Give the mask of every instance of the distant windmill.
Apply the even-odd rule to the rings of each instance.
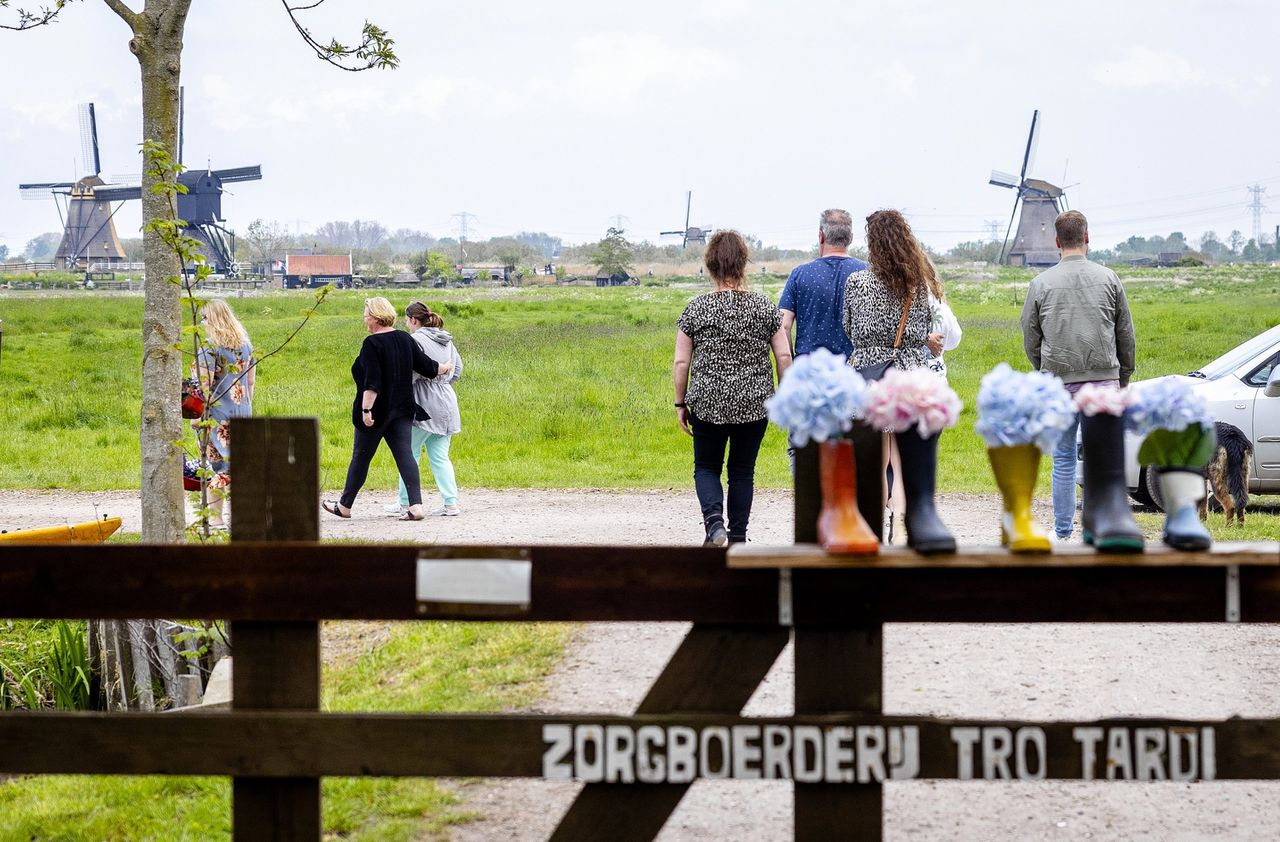
[[[1055,265],[1059,259],[1053,224],[1056,217],[1066,206],[1064,189],[1045,181],[1026,177],[1034,164],[1039,127],[1038,109],[1033,117],[1020,175],[1016,179],[1013,175],[996,170],[992,171],[989,184],[1016,190],[1014,204],[1001,253],[1000,262],[1016,266],[1039,267]],[[1015,217],[1019,218],[1017,232],[1010,245],[1010,235]],[[1022,210],[1020,218],[1017,211],[1021,202]]]
[[[55,255],[55,261],[69,269],[86,268],[95,263],[109,266],[123,262],[125,255],[112,220],[115,212],[110,203],[99,191],[105,185],[100,176],[101,170],[94,103],[84,103],[79,108],[80,135],[82,148],[82,164],[90,173],[74,182],[19,184],[19,195],[25,199],[44,199],[53,196],[64,226],[64,233]]]
[[[223,226],[221,200],[225,184],[262,179],[260,164],[243,167],[219,170],[189,170],[179,174],[178,181],[187,188],[187,193],[177,195],[177,216],[185,223],[187,235],[199,241],[212,271],[234,276],[239,274],[240,267],[235,258],[235,234]],[[141,198],[141,185],[101,187],[96,193],[99,198],[108,201],[123,201]],[[180,88],[178,154],[181,165],[184,143],[184,96]]]
[[[711,226],[689,227],[692,191],[688,191],[686,202],[686,218],[684,228],[680,230],[659,232],[661,236],[682,236],[681,248],[685,249],[690,242],[706,245],[707,234],[711,231]]]

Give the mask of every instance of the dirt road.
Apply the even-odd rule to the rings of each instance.
[[[1280,627],[1251,625],[890,625],[885,630],[884,702],[887,713],[980,718],[1062,719],[1141,715],[1186,718],[1280,715]],[[1003,784],[901,781],[885,786],[885,838],[897,840],[1141,840],[1177,842],[1211,839],[1268,842],[1280,837],[1280,783],[1136,784],[1065,782]],[[700,529],[692,492],[470,491],[462,498],[463,516],[400,524],[380,512],[389,495],[363,495],[350,522],[324,515],[324,537],[452,543],[685,543],[700,540]],[[549,680],[538,711],[630,714],[687,628],[681,624],[599,624],[584,627]],[[697,841],[791,838],[791,790],[785,783],[699,782],[665,826],[661,839]],[[467,805],[485,818],[452,830],[455,841],[545,839],[576,791],[575,785],[518,780],[457,784]],[[45,492],[0,492],[0,529],[86,520],[97,514],[123,515],[127,532],[139,530],[137,493],[68,494]],[[986,495],[949,495],[940,501],[943,516],[964,542],[992,542],[996,535],[997,499]],[[776,491],[759,493],[750,536],[761,543],[790,541],[790,494]],[[787,651],[745,711],[753,716],[791,713],[792,674]],[[1049,520],[1043,504],[1037,512],[1042,522]]]

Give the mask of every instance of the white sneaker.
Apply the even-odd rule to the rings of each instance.
[[[407,507],[404,507],[397,503],[386,504],[382,507],[384,511],[389,514],[398,516],[407,511]]]
[[[429,515],[436,516],[446,516],[448,517],[460,515],[461,512],[459,507],[455,504],[441,506],[431,511]]]

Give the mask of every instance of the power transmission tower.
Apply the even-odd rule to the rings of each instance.
[[[615,221],[614,228],[620,231],[625,229],[624,220],[629,221],[630,217],[622,214],[616,214],[610,218]]]
[[[987,227],[989,234],[989,239],[995,241],[999,236],[999,228],[1001,223],[997,220],[985,220],[983,224],[986,229]]]
[[[1267,209],[1262,200],[1262,194],[1266,191],[1265,187],[1257,183],[1246,188],[1252,195],[1250,206],[1253,218],[1253,238],[1255,245],[1261,246],[1262,228],[1262,215]]]
[[[460,223],[455,227],[459,234],[459,266],[463,263],[466,255],[465,250],[465,244],[467,240],[469,220],[479,219],[476,215],[464,211],[453,214],[452,217],[458,219]]]

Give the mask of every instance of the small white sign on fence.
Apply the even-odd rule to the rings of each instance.
[[[450,559],[420,559],[417,564],[416,595],[419,602],[458,604],[525,606],[531,602],[531,562],[527,560],[454,558]]]

